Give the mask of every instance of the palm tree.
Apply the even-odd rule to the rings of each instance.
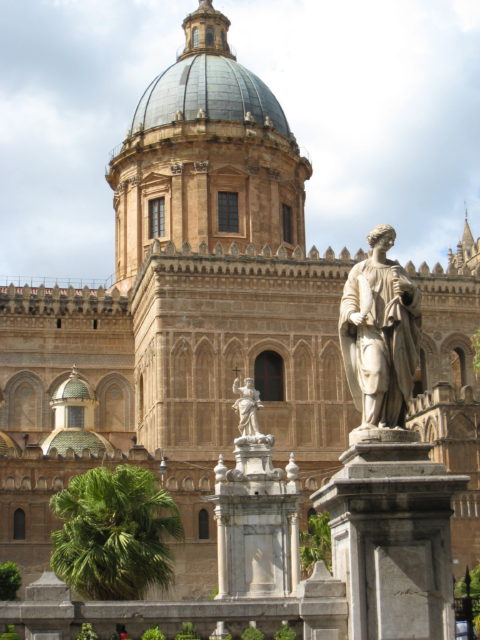
[[[52,497],[50,504],[55,515],[65,521],[63,528],[52,533],[53,549],[51,559],[51,567],[56,574],[84,598],[102,600],[122,600],[141,599],[147,588],[155,583],[166,590],[174,579],[172,552],[163,540],[167,535],[176,540],[183,540],[183,530],[177,506],[168,492],[157,488],[155,476],[148,470],[128,465],[120,465],[113,472],[103,467],[95,468],[72,478],[67,488]]]
[[[328,569],[331,570],[332,559],[331,550],[331,530],[329,525],[330,517],[328,512],[322,512],[312,515],[308,519],[308,531],[300,531],[300,555],[302,570],[306,578],[312,573],[315,563],[320,560],[323,560]]]

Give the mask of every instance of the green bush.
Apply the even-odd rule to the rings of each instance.
[[[91,623],[82,623],[81,630],[77,636],[76,635],[76,640],[99,640],[98,634],[94,631]]]
[[[274,635],[274,640],[296,640],[296,632],[287,624],[283,624],[281,628],[276,631]]]
[[[200,639],[195,629],[193,624],[190,622],[186,622],[182,624],[180,632],[175,636],[175,640],[200,640]]]
[[[0,601],[5,600],[15,600],[16,598],[17,592],[21,585],[21,575],[15,562],[7,562],[0,565]]]
[[[0,640],[20,640],[20,636],[16,633],[14,625],[6,625],[6,632],[0,634]]]
[[[141,637],[141,640],[166,640],[166,637],[159,628],[160,627],[156,626],[150,628],[143,633]]]
[[[241,635],[241,640],[264,640],[265,635],[261,630],[254,627],[253,627],[248,626]]]

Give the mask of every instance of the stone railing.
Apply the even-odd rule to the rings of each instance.
[[[264,632],[267,640],[286,622],[297,632],[297,638],[308,640],[347,640],[347,604],[344,584],[332,578],[323,565],[319,563],[312,577],[298,586],[296,597],[173,602],[136,601],[86,602],[72,602],[69,589],[52,573],[47,572],[37,581],[26,588],[26,601],[0,602],[0,620],[5,624],[15,624],[20,635],[24,631],[26,640],[74,640],[84,622],[90,622],[102,640],[108,640],[119,624],[125,625],[130,638],[137,640],[146,629],[157,625],[168,638],[173,638],[179,631],[183,622],[192,622],[200,638],[220,637],[228,633],[238,638],[246,627],[253,624]]]

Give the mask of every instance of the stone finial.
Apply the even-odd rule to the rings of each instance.
[[[224,457],[222,453],[221,455],[220,453],[218,462],[214,469],[215,477],[216,482],[222,482],[226,480],[226,476],[228,469],[225,465],[224,462]]]
[[[298,479],[299,473],[299,468],[295,461],[295,454],[290,452],[289,462],[285,468],[286,473],[288,481],[294,481]]]
[[[199,0],[199,9],[213,9],[212,1],[210,0]]]

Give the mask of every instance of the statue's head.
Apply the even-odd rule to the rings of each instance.
[[[254,384],[254,379],[252,378],[245,378],[245,385],[250,388],[252,388]]]
[[[395,230],[391,225],[387,224],[381,224],[376,226],[369,232],[367,236],[367,240],[369,244],[372,248],[376,246],[380,240],[388,236],[394,241],[396,238],[396,234]]]

